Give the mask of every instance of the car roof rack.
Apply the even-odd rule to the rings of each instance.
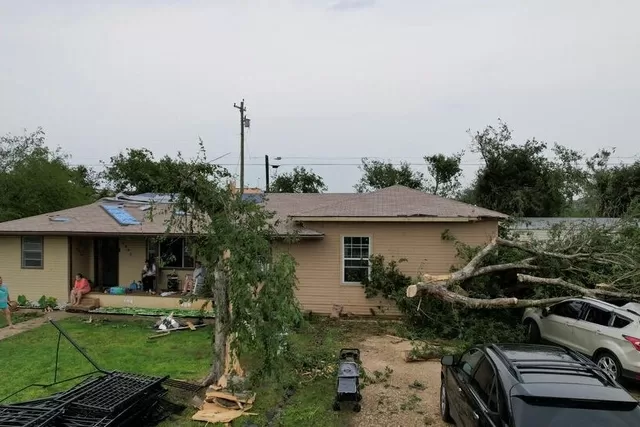
[[[615,381],[601,368],[582,355],[570,349],[563,349],[575,360],[571,361],[552,359],[510,359],[500,346],[501,345],[493,344],[488,347],[494,351],[514,377],[520,382],[525,382],[522,376],[524,374],[555,374],[597,377],[604,385],[611,386],[616,386]]]

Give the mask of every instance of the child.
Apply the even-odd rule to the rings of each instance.
[[[11,312],[8,305],[11,300],[10,299],[8,287],[3,283],[2,277],[0,277],[0,310],[4,311],[7,322],[10,329],[13,329],[14,327],[12,323]]]

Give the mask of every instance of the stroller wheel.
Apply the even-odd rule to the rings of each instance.
[[[334,401],[332,408],[335,411],[340,411],[341,407],[340,408],[340,403],[336,401]]]
[[[362,400],[362,396],[361,393],[357,393],[356,397],[356,401],[359,402]]]
[[[360,412],[361,410],[361,405],[360,403],[356,403],[353,408],[353,411],[356,412]]]

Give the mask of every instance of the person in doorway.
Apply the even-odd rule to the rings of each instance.
[[[206,269],[202,266],[201,262],[197,261],[196,260],[193,275],[193,294],[198,296],[198,293],[202,291],[202,286],[204,285],[206,273]]]
[[[81,300],[83,296],[91,291],[90,285],[87,279],[80,273],[78,273],[75,278],[74,286],[71,291],[69,300],[71,305],[75,306],[79,305]]]
[[[153,290],[156,277],[156,268],[155,263],[152,258],[148,260],[146,260],[142,270],[142,278],[143,290],[146,292],[150,292]]]
[[[11,312],[9,308],[10,299],[9,292],[7,285],[3,283],[2,277],[0,277],[0,311],[4,311],[8,326],[12,330],[14,327],[12,321]]]

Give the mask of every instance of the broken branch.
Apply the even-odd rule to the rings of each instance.
[[[602,296],[609,297],[636,300],[640,300],[640,295],[631,293],[619,292],[612,291],[601,289],[590,289],[569,282],[559,278],[545,278],[521,274],[518,274],[517,277],[519,282],[538,284],[558,286],[564,287],[572,290],[582,295],[594,297]]]
[[[431,285],[426,288],[425,292],[433,297],[447,302],[460,304],[470,308],[479,309],[504,308],[515,308],[538,307],[554,304],[570,298],[570,296],[533,300],[528,299],[506,298],[482,299],[474,298],[463,296],[449,290],[445,287],[440,285]]]

